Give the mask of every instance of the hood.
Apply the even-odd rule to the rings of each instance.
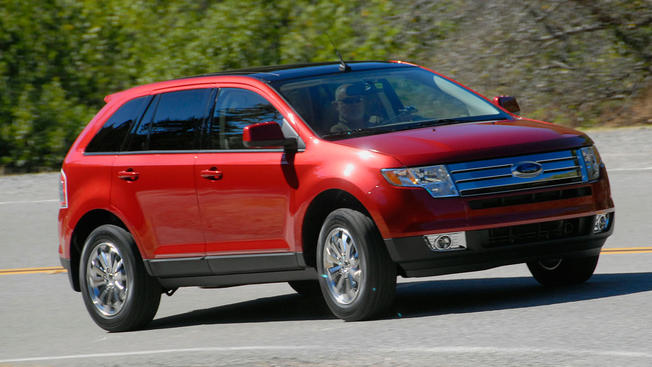
[[[334,143],[372,151],[392,156],[397,159],[406,166],[415,166],[459,162],[535,153],[575,148],[592,144],[592,140],[582,133],[572,129],[549,123],[522,119],[516,120],[465,123],[415,129],[349,139],[336,141]]]

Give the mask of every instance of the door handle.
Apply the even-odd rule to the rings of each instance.
[[[215,167],[210,167],[212,168],[202,170],[200,174],[202,178],[214,181],[219,180],[222,178],[223,173]]]
[[[128,168],[128,169],[118,172],[118,177],[119,179],[131,182],[136,181],[139,177],[139,173],[135,171],[131,168]]]

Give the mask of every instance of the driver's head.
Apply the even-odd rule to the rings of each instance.
[[[364,118],[364,87],[359,83],[346,83],[348,84],[343,84],[338,87],[335,92],[335,106],[338,111],[340,120],[351,123],[361,123]]]

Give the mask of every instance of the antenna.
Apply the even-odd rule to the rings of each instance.
[[[327,36],[334,50],[340,61],[339,70],[343,72],[351,71],[351,67],[345,63],[345,62],[337,48],[333,41],[328,33],[326,33]]]

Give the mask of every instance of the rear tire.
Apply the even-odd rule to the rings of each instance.
[[[317,267],[322,294],[331,312],[337,317],[347,321],[355,321],[376,318],[388,312],[394,300],[396,285],[396,265],[392,262],[376,227],[369,217],[357,211],[349,209],[337,209],[327,216],[320,232],[317,253]]]
[[[132,236],[125,229],[112,225],[102,225],[94,230],[87,239],[82,253],[79,272],[82,297],[90,315],[97,325],[108,331],[114,332],[140,329],[150,322],[154,317],[159,306],[162,289],[158,282],[147,273]]]
[[[577,284],[585,282],[593,275],[599,259],[599,255],[585,257],[561,259],[543,259],[536,261],[527,263],[528,268],[535,279],[544,286],[559,286]]]

